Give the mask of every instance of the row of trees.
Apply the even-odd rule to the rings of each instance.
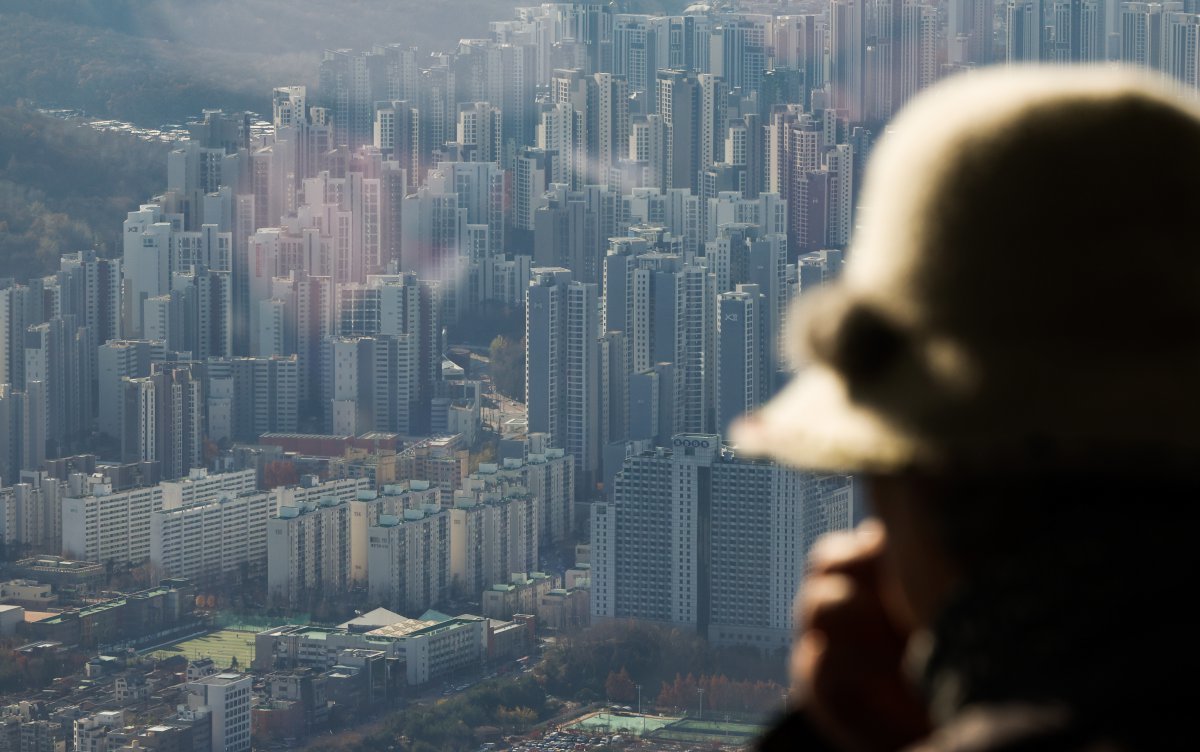
[[[642,699],[662,709],[680,710],[699,709],[758,715],[774,706],[780,706],[787,690],[776,681],[734,680],[723,674],[694,676],[677,674],[673,681],[664,681],[655,697],[649,687],[643,687]],[[638,700],[637,684],[623,666],[618,672],[609,672],[604,684],[607,698],[617,703],[632,703]]]
[[[315,752],[368,752],[403,749],[413,752],[465,752],[479,748],[480,738],[489,735],[524,733],[537,723],[551,716],[556,708],[548,702],[546,694],[535,680],[526,676],[514,681],[499,679],[482,684],[454,697],[429,706],[419,705],[391,714],[371,734],[348,732],[314,742],[309,748]]]
[[[547,691],[555,695],[583,700],[593,700],[610,696],[627,704],[637,697],[629,688],[639,684],[643,687],[643,700],[648,699],[658,687],[673,684],[678,677],[692,675],[724,677],[731,682],[774,682],[777,688],[784,681],[785,657],[781,652],[765,654],[750,648],[715,648],[693,632],[632,621],[601,624],[579,634],[563,635],[548,649],[537,671]],[[619,666],[613,686],[608,686],[615,668]],[[617,688],[622,696],[611,695],[610,688]]]
[[[657,695],[652,695],[650,687],[643,687],[642,700],[661,709],[683,710],[699,709],[757,715],[782,704],[786,689],[776,681],[752,680],[732,680],[723,674],[694,676],[690,673],[685,676],[677,674],[673,682],[662,682]],[[638,700],[638,685],[623,666],[619,672],[610,672],[605,682],[605,692],[611,702],[632,703]]]
[[[490,345],[490,369],[494,385],[497,391],[513,399],[524,401],[525,395],[525,339],[514,340],[501,335],[494,338]]]
[[[260,55],[230,51],[219,56],[206,56],[203,49],[184,42],[170,42],[100,25],[88,25],[80,18],[45,18],[30,12],[8,11],[0,20],[0,103],[11,104],[24,100],[43,106],[79,109],[98,116],[115,118],[153,127],[195,116],[203,107],[222,107],[232,111],[249,110],[269,113],[271,82],[261,74]],[[38,11],[37,4],[25,3],[24,11]]]
[[[732,680],[723,675],[696,677],[689,673],[686,677],[677,675],[673,682],[662,684],[655,702],[660,708],[686,709],[699,708],[724,712],[759,715],[782,706],[786,691],[783,686],[773,681]]]

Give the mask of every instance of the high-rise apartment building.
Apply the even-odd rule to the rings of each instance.
[[[597,285],[574,281],[570,272],[561,268],[536,269],[526,296],[526,401],[530,431],[548,433],[552,444],[563,447],[575,460],[576,483],[582,488],[592,487],[600,465],[599,426],[598,350],[600,314]]]
[[[169,293],[172,268],[172,236],[177,231],[182,231],[182,215],[166,213],[159,204],[146,204],[136,211],[129,212],[123,226],[124,245],[122,263],[126,284],[126,294],[123,303],[124,324],[122,328],[126,336],[140,339],[143,335],[143,309],[145,299]]]
[[[616,14],[614,18],[613,39],[613,73],[625,78],[630,94],[645,96],[654,91],[656,70],[660,67],[657,60],[658,45],[656,28],[650,15]]]
[[[210,359],[206,365],[206,389],[207,437],[213,441],[255,441],[263,432],[292,433],[298,431],[300,403],[300,378],[297,355],[287,356]]]
[[[948,24],[946,33],[947,41],[947,60],[951,65],[962,66],[984,66],[994,61],[994,39],[995,0],[951,0],[947,7]]]
[[[322,383],[326,431],[338,435],[358,435],[371,431],[395,432],[407,435],[414,434],[413,408],[417,397],[418,365],[418,343],[413,335],[403,334],[398,336],[380,335],[372,337],[331,337],[326,340]]]
[[[195,363],[185,364],[154,364],[150,377],[122,379],[121,400],[121,451],[124,462],[157,462],[161,477],[171,479],[187,475],[191,469],[203,467],[205,399],[203,385],[203,366]]]
[[[478,476],[468,479],[463,490],[455,492],[455,504],[450,510],[450,564],[453,581],[461,594],[475,594],[495,584],[507,582],[511,573],[536,569],[537,560],[538,521],[532,497],[525,488],[496,477],[497,466],[483,464]]]
[[[715,277],[704,266],[685,266],[676,274],[674,319],[676,323],[674,367],[674,423],[678,432],[703,432],[712,430],[715,423],[715,401],[716,367],[715,361],[716,295]]]
[[[829,9],[830,19],[829,44],[832,107],[844,111],[849,122],[863,122],[866,116],[865,101],[865,59],[866,55],[865,24],[865,10],[866,0],[833,0]]]
[[[775,70],[765,72],[763,86],[760,93],[765,103],[782,103],[794,101],[810,108],[812,90],[822,88],[825,83],[825,52],[826,20],[820,15],[805,14],[778,16],[773,21],[773,48],[775,59]],[[792,70],[800,75],[796,85],[801,91],[779,92],[772,91],[777,85],[772,77],[781,82],[787,77],[772,74],[781,71]],[[770,109],[761,109],[764,120],[769,119]]]
[[[114,493],[111,484],[101,478],[89,482],[81,495],[65,497],[62,501],[62,545],[65,555],[82,560],[123,565],[129,563],[138,564],[148,559],[151,551],[152,527],[152,514],[163,509],[163,491],[160,486],[140,487]]]
[[[207,710],[211,723],[211,749],[215,752],[244,752],[251,748],[251,716],[252,678],[248,675],[231,672],[225,672],[203,677],[187,683],[187,706],[191,711]]]
[[[400,612],[417,615],[449,597],[451,582],[451,513],[439,505],[427,504],[417,508],[406,509],[400,515],[381,515],[377,523],[368,528],[368,596],[370,601]]]
[[[766,650],[789,645],[793,624],[792,604],[801,579],[807,551],[819,533],[850,527],[858,513],[850,480],[843,476],[815,476],[763,461],[741,459],[714,434],[677,434],[669,446],[628,458],[616,477],[613,501],[594,504],[591,511],[592,549],[592,616],[598,620],[636,618],[695,630],[715,643],[752,645]]]
[[[175,576],[216,577],[220,572],[237,574],[243,561],[252,561],[255,568],[265,563],[265,524],[273,503],[257,491],[255,470],[210,475],[204,470],[194,470],[187,478],[115,492],[111,480],[102,476],[77,476],[61,494],[62,549],[70,556],[89,561],[140,564],[149,558]]]
[[[1184,92],[1193,92],[1200,83],[1200,13],[1176,13],[1168,13],[1164,20],[1162,51],[1163,61],[1162,70],[1176,79]]]
[[[1006,20],[1006,59],[1008,63],[1037,62],[1043,59],[1043,40],[1045,29],[1043,21],[1044,13],[1044,0],[1008,0],[1005,8]]]
[[[10,278],[0,279],[0,383],[9,384],[20,390],[25,385],[24,366],[24,352],[25,332],[29,326],[46,321],[40,280],[31,281],[30,285],[18,285]]]
[[[468,265],[463,246],[467,232],[467,209],[460,205],[458,194],[435,191],[428,187],[424,187],[402,199],[402,230],[400,272],[415,273],[418,278],[440,283],[442,292],[439,303],[439,314],[453,321],[458,315],[466,297],[459,293],[459,285],[465,278]],[[490,204],[484,203],[483,210],[488,211]]]
[[[768,69],[768,58],[771,47],[771,17],[764,15],[746,15],[721,20],[713,27],[709,36],[709,71],[723,79],[730,88],[741,88],[745,93],[758,92],[761,86],[763,73]]]
[[[26,384],[35,381],[43,383],[42,397],[44,401],[45,429],[44,439],[51,456],[62,456],[87,433],[95,417],[93,385],[96,344],[91,329],[80,325],[76,315],[53,316],[49,321],[28,327],[24,334],[24,377]]]
[[[257,478],[256,471],[251,469],[222,473],[210,473],[204,469],[194,469],[185,477],[174,480],[164,480],[159,485],[163,491],[163,506],[168,509],[186,505],[205,502],[215,499],[237,496],[254,492],[257,488]]]
[[[62,508],[61,503],[67,492],[67,484],[38,472],[26,474],[22,482],[10,482],[5,478],[6,485],[0,488],[0,539],[9,551],[24,551],[57,554],[61,551]]]
[[[897,65],[898,87],[895,93],[895,109],[901,107],[920,91],[933,83],[937,77],[938,45],[938,23],[936,6],[919,0],[903,0],[898,21],[899,37],[897,41],[898,61]]]
[[[545,196],[546,205],[535,211],[533,262],[536,267],[559,266],[570,269],[576,281],[591,283],[599,281],[603,254],[609,240],[617,231],[618,195],[606,185],[587,185],[576,191],[568,190],[566,185],[553,184]]]
[[[552,447],[548,434],[530,433],[524,440],[520,457],[505,456],[498,475],[514,478],[518,485],[524,486],[531,495],[537,520],[538,539],[535,543],[539,548],[567,541],[575,526],[575,500],[574,461],[561,447]]]
[[[121,336],[122,287],[123,273],[121,260],[99,257],[95,251],[77,251],[63,254],[60,260],[60,273],[78,279],[82,296],[80,318],[83,324],[91,328],[96,342],[101,344]]]
[[[267,564],[268,520],[274,509],[274,500],[269,493],[243,490],[239,492],[223,491],[176,507],[152,512],[150,520],[150,561],[165,577],[181,577],[201,585],[219,585],[241,583],[249,578],[263,574]]]
[[[457,142],[464,150],[469,162],[490,162],[498,164],[502,155],[504,141],[502,113],[500,109],[488,102],[471,102],[459,104],[457,128]]]
[[[351,509],[349,504],[334,497],[327,497],[317,501],[308,501],[296,506],[280,506],[276,515],[267,522],[266,544],[268,583],[268,598],[273,602],[295,608],[325,596],[334,596],[346,593],[352,584]]]
[[[370,489],[365,479],[344,479],[317,483],[314,476],[303,478],[300,486],[275,489],[272,493],[278,504],[278,511],[267,524],[267,556],[268,596],[272,602],[295,608],[307,606],[311,598],[346,593],[350,588],[367,587],[369,580],[370,546],[369,531],[386,515],[402,517],[406,509],[420,509],[430,505],[440,506],[440,491],[424,481],[385,485],[382,494]]]
[[[756,284],[738,284],[736,290],[718,294],[716,402],[716,424],[723,433],[737,417],[756,408],[765,402],[769,393],[770,376],[768,369],[766,336],[767,330],[767,305]]]
[[[122,383],[124,379],[144,378],[150,375],[152,362],[161,362],[167,359],[165,344],[160,341],[138,340],[108,340],[98,346],[98,369],[97,373],[98,389],[98,430],[115,438],[122,436],[123,417],[121,395]]]
[[[45,384],[40,381],[29,381],[23,390],[18,390],[9,384],[0,384],[0,481],[7,482],[20,477],[21,471],[39,469],[46,458],[46,405],[44,396]]]
[[[672,69],[658,71],[657,83],[656,114],[661,117],[664,128],[664,188],[689,188],[695,193],[698,187],[699,172],[705,165],[701,164],[704,114],[701,85],[696,76],[685,71]]]

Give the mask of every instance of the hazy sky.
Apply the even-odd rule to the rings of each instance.
[[[502,0],[162,0],[150,5],[147,27],[157,27],[178,38],[213,48],[240,51],[255,50],[274,53],[286,53],[304,49],[332,47],[359,47],[388,42],[403,42],[439,50],[453,44],[458,38],[485,35],[489,21],[511,17],[511,9],[524,3]]]
[[[459,38],[486,35],[489,21],[511,17],[513,8],[523,3],[510,0],[162,0],[147,5],[134,33],[233,55],[223,63],[215,59],[212,73],[224,76],[237,73],[228,69],[229,61],[244,65],[250,56],[258,65],[250,79],[270,78],[271,84],[312,82],[323,48],[363,48],[376,44],[400,42],[432,50],[451,49]]]
[[[182,62],[200,80],[210,79],[234,90],[249,90],[277,84],[313,82],[323,48],[360,47],[393,42],[412,44],[428,50],[450,49],[459,38],[486,35],[488,22],[511,17],[513,8],[524,3],[507,0],[0,0],[0,14],[29,14],[39,22],[62,24],[64,29],[96,28],[122,35],[130,41],[116,44],[136,44],[173,68]],[[2,17],[0,23],[16,23]]]
[[[513,7],[537,4],[537,0],[171,0],[0,0],[0,33],[7,24],[9,55],[21,55],[21,43],[36,39],[28,67],[15,58],[7,67],[14,79],[5,82],[5,68],[0,66],[0,90],[57,106],[82,106],[99,114],[105,109],[128,113],[148,108],[96,104],[111,95],[118,99],[139,85],[137,78],[178,92],[181,81],[192,84],[201,94],[183,104],[190,111],[204,107],[263,108],[272,86],[313,83],[324,48],[365,48],[381,43],[415,44],[425,52],[451,50],[460,38],[487,37],[489,22],[513,18]],[[628,0],[617,5],[636,11],[678,11],[682,0]],[[93,88],[85,103],[72,102],[59,80]],[[63,56],[45,55],[59,28],[62,32]],[[120,62],[125,63],[119,75],[103,75]],[[127,114],[129,118],[153,119],[153,115]],[[159,109],[180,110],[177,103]]]

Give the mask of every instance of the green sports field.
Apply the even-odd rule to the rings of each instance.
[[[210,634],[185,640],[176,644],[157,649],[153,653],[156,657],[165,658],[174,655],[182,655],[190,660],[207,657],[212,659],[219,668],[228,668],[236,655],[239,667],[244,670],[248,669],[254,657],[254,642],[255,632],[231,629],[224,629]]]
[[[726,745],[747,745],[763,730],[760,726],[744,723],[711,721],[692,718],[682,718],[647,735],[651,738],[670,741],[702,743],[716,743]]]

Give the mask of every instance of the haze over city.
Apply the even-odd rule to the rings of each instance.
[[[729,427],[776,395],[793,374],[785,336],[788,307],[838,278],[860,219],[859,194],[871,150],[897,111],[934,82],[996,64],[1133,65],[1161,70],[1191,97],[1200,76],[1200,6],[1195,3],[1118,3],[1111,0],[883,0],[565,3],[416,1],[0,2],[0,750],[527,750],[744,748],[787,700],[785,665],[807,553],[821,534],[851,528],[866,515],[859,478],[801,471],[739,451]]]

